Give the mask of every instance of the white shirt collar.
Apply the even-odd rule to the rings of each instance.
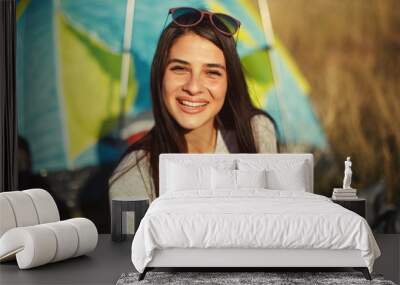
[[[229,153],[228,149],[227,148],[226,144],[223,138],[220,130],[218,128],[217,135],[217,139],[215,151],[214,153]]]

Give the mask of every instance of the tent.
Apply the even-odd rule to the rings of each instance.
[[[19,0],[17,4],[17,91],[19,134],[29,142],[33,158],[33,168],[34,172],[43,171],[71,170],[117,160],[122,148],[108,139],[119,127],[119,118],[125,113],[124,137],[128,139],[151,126],[151,103],[149,87],[150,66],[156,43],[167,19],[168,8],[178,6],[202,7],[229,14],[243,22],[238,35],[238,51],[244,68],[252,99],[257,106],[269,112],[277,122],[281,141],[291,145],[301,145],[324,150],[327,146],[326,137],[313,110],[309,96],[309,86],[282,43],[276,38],[273,47],[267,39],[257,2],[240,0],[191,0],[187,1],[135,0],[43,0],[39,1]],[[127,39],[131,39],[131,44],[127,44]]]

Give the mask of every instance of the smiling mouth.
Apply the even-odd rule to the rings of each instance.
[[[187,100],[183,100],[177,99],[178,105],[183,112],[193,114],[198,113],[204,110],[209,103],[210,102],[192,102]]]
[[[192,107],[192,108],[205,106],[208,105],[208,102],[193,102],[185,100],[179,100],[178,98],[178,102],[182,105],[188,107]]]

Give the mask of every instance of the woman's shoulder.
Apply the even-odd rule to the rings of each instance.
[[[255,114],[251,119],[251,124],[253,131],[254,136],[256,141],[255,141],[257,149],[259,153],[277,153],[277,141],[274,123],[272,121],[267,115],[263,114]]]
[[[124,157],[119,163],[111,176],[109,180],[109,186],[119,178],[129,171],[137,169],[137,166],[142,167],[146,167],[148,163],[147,154],[144,150],[140,149],[138,150],[133,151],[126,155]]]
[[[137,150],[131,152],[124,157],[117,167],[109,180],[109,196],[110,200],[117,198],[142,197],[149,197],[151,201],[155,198],[154,189],[154,184],[149,173],[150,167],[150,163],[148,157],[148,153],[143,150]]]
[[[251,125],[254,127],[260,127],[269,128],[275,131],[274,125],[272,121],[267,115],[263,114],[255,114],[257,115],[253,115],[251,119]]]

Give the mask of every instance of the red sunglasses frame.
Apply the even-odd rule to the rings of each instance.
[[[241,23],[240,21],[229,15],[221,13],[215,13],[207,11],[203,11],[196,8],[190,7],[176,7],[174,8],[170,8],[168,14],[173,14],[176,10],[181,9],[190,9],[200,13],[200,15],[199,20],[191,24],[186,25],[184,24],[179,23],[175,21],[174,17],[172,17],[173,22],[179,26],[184,27],[190,27],[194,26],[198,24],[203,20],[204,16],[208,16],[209,21],[210,21],[214,28],[215,28],[221,33],[227,36],[232,36],[239,30]],[[214,23],[213,18],[214,15],[220,15],[226,17],[228,17],[235,21],[236,25],[237,23],[237,27],[236,29],[233,33],[229,33],[222,30],[218,28],[218,26]]]

